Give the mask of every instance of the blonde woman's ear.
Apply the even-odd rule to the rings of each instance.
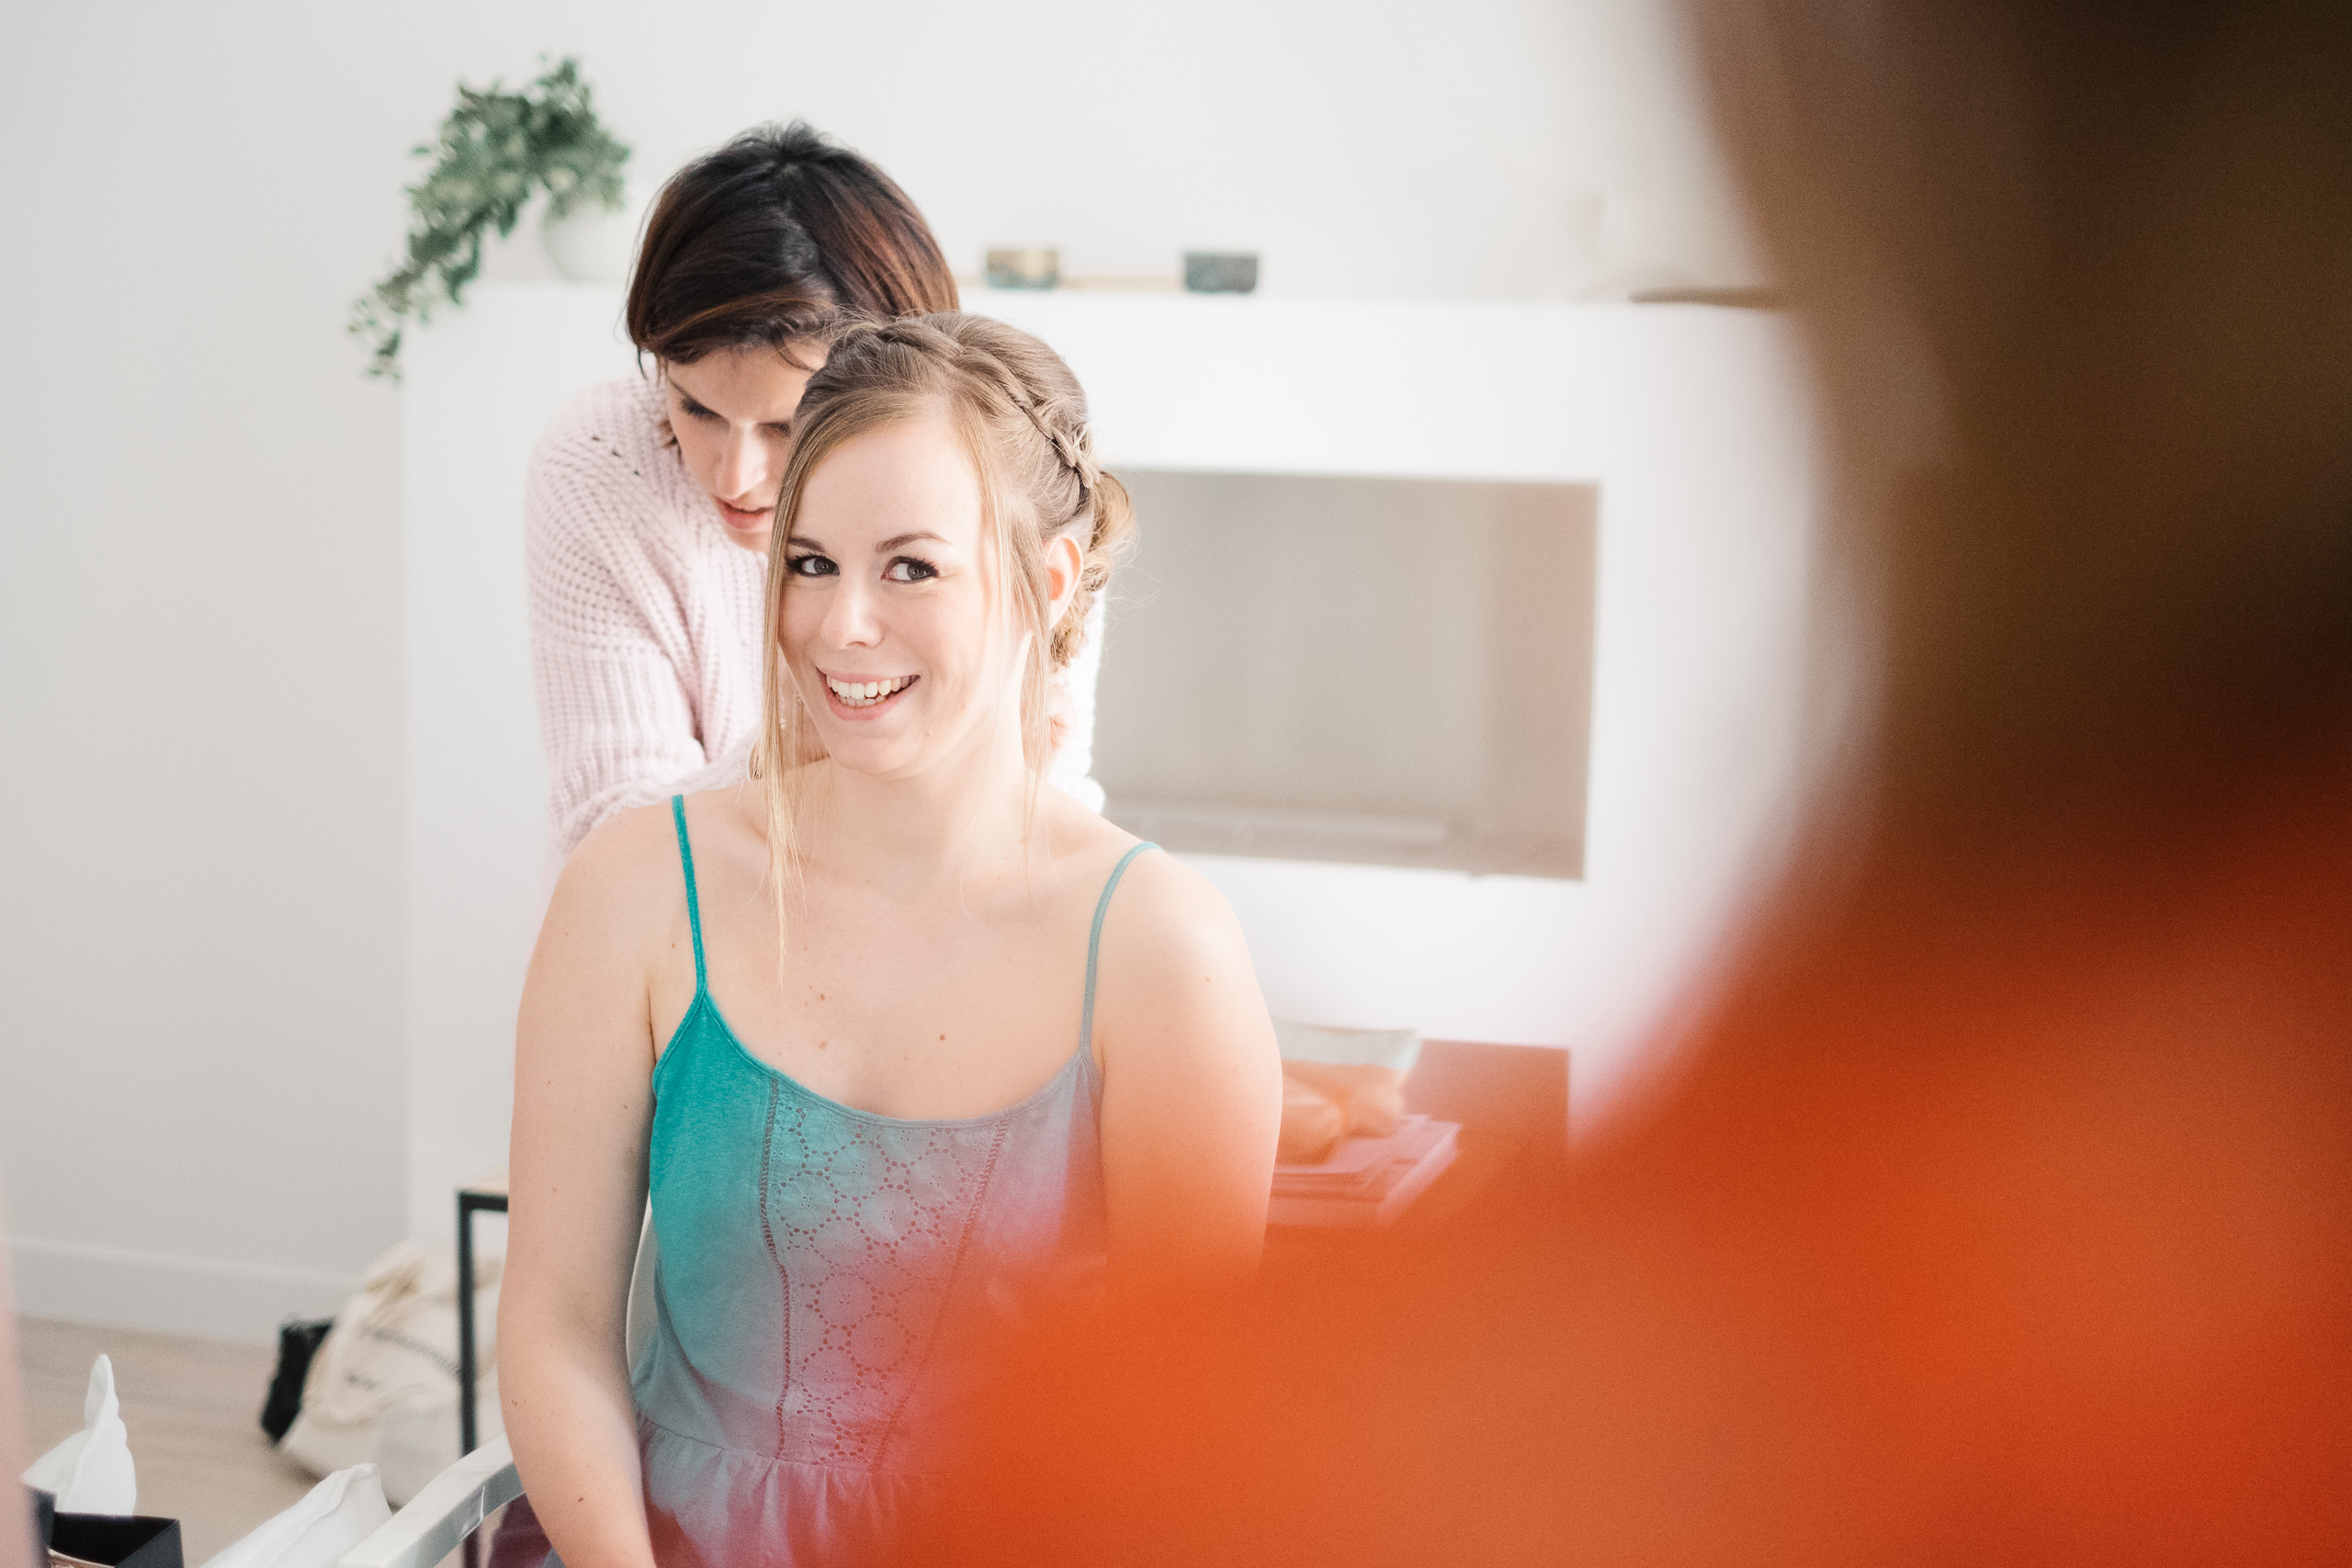
[[[1083,559],[1083,549],[1080,542],[1069,533],[1056,536],[1047,542],[1045,562],[1049,597],[1046,624],[1049,628],[1057,627],[1068,612],[1080,587]]]

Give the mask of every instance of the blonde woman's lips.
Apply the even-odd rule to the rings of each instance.
[[[830,698],[829,705],[837,714],[862,718],[885,707],[917,681],[918,676],[838,676],[820,671]]]

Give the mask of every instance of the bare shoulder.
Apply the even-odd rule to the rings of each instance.
[[[517,1032],[518,1087],[536,1086],[529,1104],[563,1103],[599,1073],[607,1088],[638,1082],[653,1062],[650,998],[655,966],[687,918],[667,803],[617,813],[591,832],[567,861],[547,909],[525,984]]]
[[[1104,913],[1098,981],[1098,1011],[1114,1029],[1135,1034],[1134,1024],[1235,1010],[1263,1012],[1243,930],[1223,894],[1202,874],[1155,846],[1136,856],[1128,864]]]
[[[1103,998],[1097,1014],[1112,1015],[1125,1003],[1110,1001],[1114,991],[1123,998],[1158,994],[1165,985],[1208,965],[1215,971],[1249,975],[1247,947],[1229,905],[1213,883],[1157,845],[1150,845],[1080,804],[1049,790],[1053,801],[1044,827],[1091,899],[1115,873],[1117,880],[1103,908],[1097,987]]]
[[[1133,944],[1140,950],[1170,950],[1172,954],[1221,947],[1241,942],[1240,927],[1226,897],[1208,879],[1154,844],[1127,863],[1105,921],[1117,920],[1124,944]]]
[[[1094,1049],[1103,1076],[1103,1146],[1116,1231],[1141,1229],[1156,1238],[1148,1252],[1172,1246],[1171,1258],[1197,1245],[1203,1257],[1246,1266],[1261,1237],[1282,1095],[1279,1050],[1239,922],[1221,892],[1204,876],[1164,852],[1150,850],[1134,858],[1105,914],[1096,986]]]
[[[747,777],[684,795],[684,807],[690,835],[698,852],[707,839],[733,851],[756,846],[763,860],[765,848],[766,800],[759,783]],[[670,808],[666,802],[660,807],[667,823]]]
[[[567,859],[550,902],[543,939],[565,930],[618,933],[642,926],[650,928],[666,916],[669,901],[664,890],[674,889],[677,902],[684,903],[677,840],[671,805],[666,802],[616,812],[592,830]]]

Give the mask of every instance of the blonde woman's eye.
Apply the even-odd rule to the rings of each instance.
[[[806,553],[789,557],[788,569],[793,575],[810,578],[838,574],[837,564],[822,554]]]
[[[885,576],[887,581],[910,583],[938,577],[936,567],[914,558],[899,557],[893,559],[886,570]]]

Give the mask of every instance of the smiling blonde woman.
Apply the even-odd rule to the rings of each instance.
[[[511,1239],[499,1335],[506,1424],[537,1516],[566,1564],[876,1560],[944,1463],[945,1437],[979,1382],[994,1334],[1095,1280],[1204,1280],[1246,1273],[1262,1236],[1282,1089],[1272,1029],[1233,916],[1205,882],[1044,783],[1048,682],[1079,653],[1086,617],[1132,525],[1124,488],[1095,464],[1082,392],[1050,349],[1000,322],[948,313],[846,331],[802,397],[765,598],[770,665],[760,735],[762,788],[727,787],[619,816],[588,837],[563,874],[530,972],[519,1032]],[[629,1269],[648,1194],[662,1247],[652,1340],[633,1368],[622,1352]]]

